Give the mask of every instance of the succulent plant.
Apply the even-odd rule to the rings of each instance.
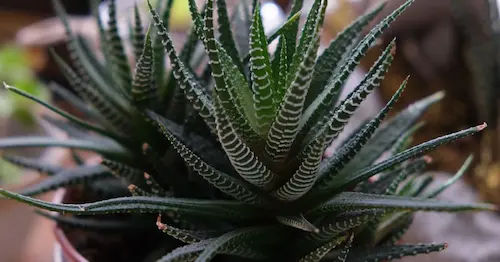
[[[101,36],[102,62],[81,37],[72,33],[62,6],[55,0],[55,6],[68,31],[68,45],[73,67],[54,55],[77,95],[54,85],[53,90],[74,105],[85,117],[77,117],[12,87],[8,89],[42,104],[66,119],[45,118],[71,137],[65,140],[43,137],[13,137],[0,139],[0,148],[37,147],[55,146],[91,151],[103,156],[102,165],[87,166],[76,156],[78,167],[69,169],[19,157],[3,156],[14,163],[52,175],[47,180],[19,194],[0,189],[0,194],[36,207],[74,216],[46,215],[65,225],[96,227],[111,226],[108,220],[89,220],[94,216],[114,214],[159,214],[156,226],[170,238],[177,239],[176,248],[167,247],[157,261],[210,261],[215,257],[224,261],[386,261],[404,256],[441,251],[447,244],[404,245],[397,243],[410,225],[416,211],[452,212],[494,209],[490,205],[441,202],[433,199],[464,173],[471,159],[445,184],[430,188],[432,177],[424,173],[429,160],[424,154],[440,145],[478,132],[487,126],[481,125],[440,137],[412,147],[409,142],[419,125],[417,121],[427,108],[443,96],[440,92],[415,103],[382,124],[383,120],[406,86],[406,80],[384,108],[370,121],[364,124],[336,149],[332,157],[323,156],[324,151],[340,134],[353,113],[383,78],[393,59],[395,40],[389,44],[357,87],[343,100],[339,95],[347,78],[379,36],[413,1],[407,1],[363,36],[362,29],[382,10],[382,5],[356,20],[318,55],[320,33],[327,1],[315,0],[300,33],[298,19],[303,1],[294,1],[287,22],[270,36],[264,33],[258,0],[251,6],[243,0],[233,16],[229,16],[224,0],[207,0],[201,13],[193,0],[188,1],[194,26],[180,53],[175,48],[168,30],[170,0],[158,8],[149,5],[154,24],[144,34],[140,16],[136,11],[132,42],[135,60],[130,63],[117,30],[114,0],[109,3],[109,23],[105,28],[97,16]],[[34,199],[33,195],[74,184],[85,184],[89,192],[99,187],[110,199],[80,204],[57,204]],[[127,196],[109,185],[124,180],[133,196]],[[149,221],[139,220],[134,223],[120,224],[125,233],[127,226],[140,226]],[[277,49],[271,54],[268,47],[271,41],[277,41]],[[206,52],[196,52],[197,47],[203,47]],[[215,8],[218,22],[214,23]],[[171,66],[166,68],[165,57]]]

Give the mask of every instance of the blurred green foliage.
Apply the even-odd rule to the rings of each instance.
[[[0,47],[0,81],[16,87],[45,100],[49,97],[48,93],[37,79],[33,71],[29,66],[29,59],[26,51],[18,47],[8,45]],[[33,111],[36,105],[32,102],[15,94],[7,92],[4,88],[0,88],[0,132],[6,132],[9,123],[13,121],[20,123],[15,127],[30,129],[35,127],[34,122],[34,116]],[[0,183],[6,184],[10,183],[14,183],[19,179],[20,171],[12,165],[0,159]]]
[[[30,68],[28,58],[24,50],[14,46],[5,46],[0,48],[0,80],[25,91],[40,98],[44,99],[48,99],[48,93],[37,80],[33,72]],[[25,125],[32,125],[34,120],[32,112],[34,104],[26,99],[15,94],[9,93],[3,89],[0,92],[0,118],[11,118],[11,117]]]

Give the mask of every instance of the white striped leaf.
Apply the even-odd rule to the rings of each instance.
[[[263,162],[261,162],[255,153],[241,138],[235,131],[233,125],[229,122],[228,117],[224,110],[220,104],[220,101],[216,101],[216,114],[217,132],[219,140],[226,153],[229,158],[232,165],[240,176],[252,184],[265,190],[271,189],[275,184],[277,177]]]
[[[119,34],[116,13],[116,0],[110,0],[108,7],[108,27],[107,34],[108,42],[110,46],[109,52],[110,64],[111,69],[113,78],[120,86],[125,94],[128,95],[130,92],[132,80],[131,71],[127,56],[126,56],[122,40]]]
[[[342,68],[339,74],[331,76],[328,83],[320,94],[311,104],[304,113],[304,122],[302,126],[310,127],[314,123],[321,119],[326,111],[333,107],[333,97],[337,94],[339,89],[345,82],[354,69],[359,63],[361,59],[366,53],[368,49],[384,31],[414,0],[407,0],[406,2],[384,19],[368,33],[365,37],[351,53]]]
[[[250,29],[250,66],[253,92],[254,106],[259,127],[262,133],[266,133],[275,116],[276,111],[276,107],[274,99],[275,87],[268,51],[268,45],[263,26],[260,11],[259,1],[257,1],[253,16],[253,22]]]
[[[134,79],[132,85],[131,93],[133,101],[138,105],[147,105],[151,100],[155,98],[156,92],[156,85],[153,84],[153,65],[154,61],[152,43],[150,32],[152,30],[148,30],[148,32],[144,41],[144,45],[137,61]]]
[[[180,156],[184,159],[185,163],[211,184],[223,192],[234,198],[247,203],[256,204],[263,202],[258,195],[250,190],[240,181],[214,168],[208,164],[175,137],[168,129],[161,119],[162,118],[158,115],[152,112],[148,115],[153,118],[162,133],[170,142]]]
[[[163,23],[155,10],[149,4],[150,11],[153,15],[153,19],[159,35],[162,39],[162,43],[170,59],[173,68],[174,76],[181,90],[183,90],[186,98],[190,101],[193,107],[199,114],[212,131],[215,132],[215,120],[213,112],[213,105],[208,96],[195,80],[192,74],[184,65],[177,55],[171,39]]]

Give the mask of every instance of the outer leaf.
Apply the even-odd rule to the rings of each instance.
[[[21,193],[22,195],[31,196],[37,195],[63,187],[66,187],[71,185],[82,184],[86,183],[90,181],[95,181],[101,179],[109,178],[111,174],[108,171],[106,167],[100,166],[83,166],[81,167],[64,170],[46,179],[39,183],[29,187],[25,188]]]
[[[123,163],[110,160],[104,159],[101,164],[107,168],[109,172],[115,176],[124,179],[126,183],[131,184],[142,187],[146,186],[144,175],[144,172],[138,169],[129,166]]]
[[[48,212],[37,210],[36,213],[48,219],[55,221],[59,226],[63,227],[67,227],[81,229],[88,231],[107,232],[111,231],[115,233],[125,230],[134,231],[149,229],[148,226],[144,225],[144,221],[140,221],[132,219],[128,220],[109,220],[86,218],[82,218],[71,216],[56,215]]]
[[[161,215],[159,215],[156,224],[159,230],[167,234],[176,239],[189,244],[199,242],[201,239],[192,232],[188,230],[181,229],[165,224],[161,222]]]
[[[188,245],[186,245],[175,249],[165,256],[159,259],[157,262],[182,262],[195,261],[201,252],[209,245],[212,240],[206,240]],[[266,259],[268,257],[264,254],[255,249],[251,249],[245,246],[239,245],[237,246],[223,247],[218,251],[220,254],[224,254],[236,256],[246,258],[258,260]]]
[[[325,220],[322,224],[318,233],[312,234],[309,236],[318,242],[323,243],[333,240],[341,234],[345,233],[357,227],[361,226],[385,213],[383,210],[379,209],[361,209],[363,210],[346,212],[337,216],[325,219]]]
[[[368,193],[379,194],[394,195],[401,182],[405,180],[411,175],[415,173],[423,171],[427,166],[430,161],[426,156],[409,163],[402,164],[402,167],[394,170],[386,174],[382,174],[378,180],[373,183],[368,183],[366,186],[366,191],[364,190],[362,191]]]
[[[314,72],[315,72],[311,83],[311,87],[306,104],[309,105],[319,94],[327,83],[329,78],[334,72],[342,58],[351,47],[357,40],[363,28],[382,10],[385,5],[385,2],[366,14],[358,18],[343,31],[337,35],[335,39],[331,41],[329,45],[319,57],[316,64]]]
[[[271,66],[267,49],[268,44],[265,35],[260,13],[259,2],[257,2],[253,16],[253,21],[250,34],[250,65],[252,82],[252,86],[254,93],[254,105],[259,128],[263,131],[268,129],[275,116],[276,105],[274,99],[275,87],[273,81]]]
[[[333,101],[332,100],[340,88],[354,69],[359,63],[360,59],[365,56],[368,49],[381,34],[414,0],[407,0],[405,3],[393,12],[372,29],[351,53],[349,56],[350,57],[342,67],[341,73],[331,77],[328,84],[321,93],[314,101],[305,112],[306,126],[309,126],[320,119],[326,111],[333,107]]]
[[[346,173],[342,172],[329,182],[324,184],[325,185],[320,189],[324,192],[332,192],[344,188],[355,185],[382,171],[383,171],[411,158],[420,156],[434,149],[439,146],[456,140],[467,136],[475,134],[482,130],[486,127],[486,123],[482,125],[477,126],[444,136],[428,141],[397,154],[390,158],[372,166],[367,167],[355,173]]]
[[[472,162],[473,158],[472,156],[469,156],[461,167],[453,177],[437,188],[426,194],[425,193],[425,197],[429,198],[433,198],[435,197],[444,191],[450,186],[454,184],[456,182],[463,176],[470,166]]]
[[[33,170],[49,175],[53,175],[57,173],[65,169],[63,167],[57,166],[42,162],[40,159],[34,159],[11,155],[2,155],[1,157],[6,161],[14,165],[24,168]]]
[[[278,222],[284,225],[288,226],[308,232],[313,232],[318,233],[319,229],[313,224],[306,219],[301,213],[299,216],[277,216],[276,218]]]
[[[104,143],[98,143],[88,140],[69,139],[65,140],[49,137],[40,137],[30,136],[28,137],[12,137],[0,139],[0,149],[17,148],[44,147],[59,147],[70,148],[93,151],[109,157],[115,159],[128,160],[130,156],[130,152],[119,145],[111,141]]]
[[[348,242],[344,244],[337,252],[336,258],[335,258],[337,262],[345,262],[352,246],[353,242],[354,235],[351,235],[351,237]]]
[[[255,209],[235,201],[217,200],[203,200],[175,198],[145,197],[127,197],[117,198],[85,204],[56,204],[43,201],[0,189],[0,195],[43,209],[50,211],[80,215],[118,214],[123,213],[143,213],[154,214],[166,212],[190,216],[201,216],[208,219],[219,219],[233,221],[249,221],[262,218],[262,215]]]
[[[103,117],[107,119],[109,123],[111,123],[114,129],[119,130],[128,130],[127,122],[129,122],[124,119],[128,119],[128,113],[126,113],[119,108],[104,96],[77,75],[59,56],[53,53],[53,57],[55,58],[55,62],[58,64],[62,71],[65,76],[79,96],[83,98],[87,103],[92,103],[97,110],[101,113]]]
[[[117,138],[117,135],[111,133],[100,127],[96,126],[81,119],[68,113],[49,104],[29,94],[24,91],[8,85],[4,82],[4,87],[8,90],[31,100],[39,104],[61,116],[81,127],[98,133],[112,138]]]
[[[90,54],[78,37],[75,36],[72,31],[68,21],[67,15],[60,1],[61,0],[53,0],[53,5],[57,14],[62,22],[69,40],[67,45],[70,55],[72,61],[80,78],[89,86],[95,87],[94,92],[99,93],[106,97],[108,101],[112,101],[112,103],[117,105],[121,109],[127,108],[127,102],[122,95],[124,94],[121,89],[117,88],[115,84],[106,75],[107,70],[95,62],[98,61],[90,57]],[[107,44],[104,45],[105,57],[109,53],[111,47]],[[120,92],[120,95],[116,95],[116,91]]]
[[[208,244],[195,261],[196,262],[201,262],[210,261],[221,250],[231,247],[237,247],[241,244],[256,238],[266,233],[270,230],[270,227],[252,227],[248,228],[244,228],[229,232],[219,237],[208,243]]]
[[[315,0],[312,6],[302,30],[298,45],[292,57],[292,63],[290,69],[290,73],[292,76],[296,74],[300,65],[304,59],[307,59],[308,51],[310,43],[314,42],[316,38],[321,26],[322,26],[325,14],[327,1],[323,0]]]
[[[395,45],[395,41],[392,41],[387,47],[369,71],[361,83],[349,94],[347,98],[342,101],[340,105],[334,108],[324,116],[322,120],[315,124],[311,131],[312,134],[318,134],[315,136],[325,136],[326,138],[325,142],[329,145],[343,130],[343,129],[352,115],[360,105],[373,90],[378,87],[393,60],[393,56]],[[300,128],[309,128],[303,124],[307,125],[308,116],[306,111],[305,113],[305,120],[301,121]],[[315,130],[321,130],[319,132]]]
[[[406,132],[428,108],[431,105],[438,101],[443,97],[443,93],[438,93],[423,99],[409,106],[395,117],[390,120],[377,131],[369,141],[360,149],[358,153],[352,156],[352,160],[348,163],[344,161],[346,164],[342,169],[342,174],[346,174],[355,172],[361,168],[366,167],[371,164],[376,160],[394,144],[402,134]],[[332,169],[329,174],[333,174],[335,173]]]
[[[334,211],[350,209],[378,208],[386,210],[424,211],[453,212],[483,210],[493,210],[497,209],[493,205],[487,204],[468,204],[444,202],[430,199],[413,198],[407,197],[384,195],[357,193],[358,192],[344,192],[337,195],[318,207],[311,211],[310,215],[328,214]]]
[[[95,119],[94,121],[100,123],[104,121],[102,117],[96,109],[91,105],[84,102],[81,98],[74,94],[67,88],[61,86],[55,82],[51,82],[47,87],[52,92],[59,96],[73,106],[81,113],[85,115],[89,119]]]
[[[405,80],[398,90],[382,110],[378,113],[376,117],[367,124],[351,139],[332,157],[326,160],[320,171],[321,180],[317,182],[317,186],[321,186],[328,181],[334,178],[338,171],[342,169],[345,164],[349,162],[352,158],[356,157],[356,155],[364,146],[369,140],[373,134],[394,104],[399,98],[406,87],[407,81]]]
[[[402,258],[402,257],[407,256],[414,256],[420,254],[426,254],[434,252],[438,252],[444,250],[447,246],[447,244],[421,244],[419,245],[400,245],[388,247],[378,247],[371,250],[364,251],[362,255],[357,252],[350,252],[354,255],[349,255],[347,261],[350,262],[376,262]]]
[[[337,247],[339,245],[346,240],[346,236],[343,236],[329,242],[317,248],[300,259],[299,262],[318,262],[327,254],[333,249]],[[352,243],[353,236],[352,234],[348,241],[350,243]]]

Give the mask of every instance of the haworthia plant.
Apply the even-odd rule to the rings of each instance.
[[[224,0],[207,0],[203,9],[199,9],[194,0],[188,1],[194,27],[184,47],[176,50],[168,24],[173,0],[159,1],[158,10],[149,3],[152,24],[145,33],[143,26],[145,18],[134,8],[131,42],[134,60],[125,56],[125,44],[117,29],[115,1],[109,1],[109,23],[105,27],[97,15],[102,56],[88,47],[83,39],[72,32],[61,2],[53,0],[67,31],[71,64],[54,55],[76,95],[58,86],[52,89],[82,113],[77,116],[8,85],[6,89],[48,108],[64,119],[45,117],[46,121],[69,135],[67,139],[43,137],[13,137],[0,139],[0,149],[31,147],[59,147],[91,151],[105,159],[98,165],[85,165],[74,152],[76,167],[67,168],[9,154],[3,157],[11,163],[49,175],[46,180],[19,193],[0,189],[0,195],[46,210],[65,213],[63,217],[41,213],[65,227],[92,230],[113,231],[134,232],[146,239],[153,236],[150,231],[160,229],[163,239],[156,245],[132,246],[148,256],[143,261],[209,261],[220,258],[224,261],[387,261],[404,256],[441,251],[446,244],[400,244],[400,239],[417,211],[457,212],[495,209],[487,204],[441,202],[433,198],[463,175],[471,160],[467,160],[455,177],[433,190],[426,190],[432,180],[423,175],[429,159],[424,154],[439,146],[476,133],[485,128],[485,124],[447,135],[413,146],[409,142],[420,125],[414,125],[428,107],[443,96],[439,93],[417,102],[388,120],[384,119],[410,82],[407,78],[392,98],[374,118],[360,127],[329,157],[324,157],[324,151],[339,135],[363,100],[380,84],[394,57],[395,40],[388,45],[362,81],[344,100],[338,102],[339,94],[346,80],[373,43],[414,0],[408,0],[378,24],[362,39],[361,32],[380,11],[383,5],[354,21],[322,52],[318,52],[327,0],[315,0],[301,31],[298,20],[304,1],[294,0],[288,21],[270,36],[265,34],[258,0],[241,2],[232,15]],[[77,204],[48,203],[32,197],[37,194],[78,184],[88,198],[100,201]],[[269,44],[278,37],[276,51],[270,52]],[[119,220],[121,214],[128,214],[128,220]],[[143,226],[151,218],[152,227]],[[201,56],[194,50],[205,50]]]

